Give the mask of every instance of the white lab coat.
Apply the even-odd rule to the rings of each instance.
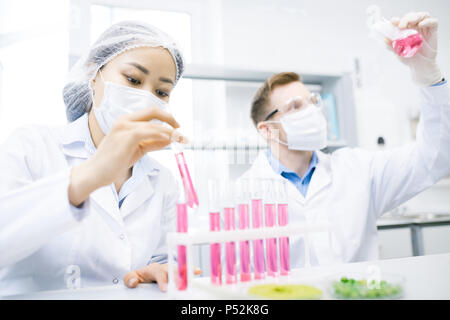
[[[94,191],[80,209],[72,206],[68,199],[68,189],[70,169],[90,157],[95,150],[88,130],[87,114],[65,127],[52,128],[33,126],[16,131],[0,149],[0,296],[35,291],[114,284],[123,285],[122,278],[127,272],[144,266],[151,262],[166,262],[166,233],[175,228],[175,204],[178,199],[178,190],[176,181],[168,170],[146,155],[134,165],[133,173],[145,175],[125,199],[120,209],[116,192],[113,184]]]
[[[330,247],[326,233],[311,235],[311,245],[310,256],[312,265],[322,265],[370,260],[377,260],[378,254],[376,220],[384,213],[396,207],[432,185],[450,173],[450,109],[449,94],[447,85],[420,89],[421,117],[417,132],[417,141],[404,146],[385,151],[371,152],[356,148],[342,148],[331,154],[317,152],[319,161],[314,172],[305,198],[290,182],[287,183],[289,200],[289,223],[313,222],[328,221],[332,227],[332,242]],[[264,152],[260,152],[250,169],[242,177],[285,179],[272,169]],[[303,237],[297,236],[290,239],[291,267],[304,267],[305,257]]]

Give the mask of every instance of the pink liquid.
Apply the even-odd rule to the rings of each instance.
[[[221,262],[221,248],[220,243],[214,243],[210,245],[210,254],[211,276],[211,282],[216,285],[222,285],[222,278],[221,273],[222,269]],[[210,212],[210,231],[220,231],[220,212]]]
[[[178,290],[186,290],[187,286],[187,267],[186,250],[186,246],[180,244],[177,249],[178,253],[178,280],[177,282],[178,286]],[[177,203],[176,207],[177,209],[177,232],[186,233],[188,228],[187,212],[187,208],[186,203]]]
[[[289,275],[290,271],[290,256],[289,239],[290,238],[286,237],[279,238],[280,262],[280,273],[282,276]],[[278,204],[278,222],[279,226],[286,226],[288,223],[288,204]]]
[[[188,206],[192,208],[194,207],[198,207],[199,204],[197,195],[193,185],[192,180],[190,176],[189,170],[187,166],[183,152],[175,153],[175,155],[176,160],[180,173],[180,174],[186,194]]]
[[[277,253],[277,238],[267,238],[266,241],[267,268],[268,276],[276,277],[278,272]],[[264,204],[265,214],[265,223],[266,227],[271,227],[275,226],[276,222],[276,209],[275,204]]]
[[[243,282],[251,280],[250,257],[250,241],[242,241],[239,243],[240,249],[240,280]],[[249,208],[248,204],[238,204],[239,225],[239,229],[244,230],[249,228]]]
[[[255,279],[265,279],[265,266],[264,251],[264,247],[263,238],[258,240],[253,240],[254,254],[254,267]],[[253,228],[258,228],[262,227],[263,222],[262,207],[262,199],[252,199],[252,220]]]
[[[181,245],[177,247],[178,255],[178,290],[186,290],[187,286],[187,265],[186,250],[186,246],[182,245]]]
[[[392,44],[394,50],[399,56],[408,58],[413,56],[421,49],[423,42],[423,40],[420,34],[421,33],[417,33],[409,36],[405,38],[399,39],[393,41]]]
[[[228,242],[225,244],[226,262],[226,284],[232,284],[237,282],[237,272],[236,255],[236,251],[235,242]],[[235,208],[225,208],[224,211],[225,220],[224,218],[225,226],[225,230],[229,231],[230,230],[235,230]]]

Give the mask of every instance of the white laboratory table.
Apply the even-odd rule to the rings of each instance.
[[[315,267],[293,270],[291,275],[297,280],[305,279],[309,277],[323,277],[342,272],[365,272],[369,266],[377,265],[382,273],[388,273],[401,275],[405,278],[404,299],[450,299],[450,253],[423,256],[353,263],[330,266]],[[127,299],[142,300],[174,299],[173,294],[161,292],[156,284],[140,284],[136,289],[130,289],[121,284],[120,285],[69,290],[47,291],[4,297],[2,299],[58,300],[62,299],[67,300],[96,300],[100,299],[111,300],[123,300]],[[174,296],[179,299],[216,299],[216,297],[193,288],[189,294]]]

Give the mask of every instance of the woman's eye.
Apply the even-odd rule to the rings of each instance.
[[[170,96],[169,95],[169,94],[165,92],[158,89],[157,88],[156,92],[159,96],[166,97]]]
[[[128,76],[127,79],[131,84],[135,85],[139,85],[141,82],[138,80]]]

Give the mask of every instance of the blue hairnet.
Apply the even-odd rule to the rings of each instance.
[[[133,21],[125,21],[113,25],[103,32],[94,44],[89,48],[88,52],[79,59],[69,73],[69,79],[63,90],[63,97],[66,107],[66,112],[67,118],[70,122],[74,121],[91,109],[93,100],[93,94],[91,82],[95,77],[99,69],[119,54],[125,51],[133,48],[149,46],[150,47],[162,47],[167,49],[173,57],[176,67],[176,77],[174,86],[181,77],[184,70],[184,61],[179,47],[171,37],[162,31],[155,27],[144,23]]]

